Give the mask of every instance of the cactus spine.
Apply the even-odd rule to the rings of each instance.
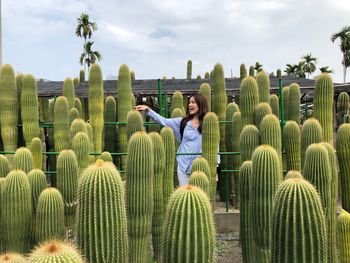
[[[75,119],[71,124],[69,132],[70,142],[72,142],[74,138],[77,133],[82,132],[87,133],[87,129],[86,124],[82,119]]]
[[[22,147],[16,150],[14,157],[15,169],[19,169],[25,172],[25,173],[29,173],[34,167],[34,163],[33,156],[29,149]]]
[[[154,159],[153,154],[153,147],[152,142],[148,135],[144,132],[137,132],[130,138],[128,150],[126,177],[126,194],[127,200],[128,222],[129,248],[129,262],[143,262],[149,256],[149,244],[151,236],[153,207],[153,163]]]
[[[75,93],[74,88],[74,84],[71,78],[67,77],[64,81],[63,84],[62,95],[67,98],[68,103],[69,107],[69,110],[73,108],[75,105],[74,101]]]
[[[30,74],[26,74],[23,78],[23,83],[21,95],[21,116],[23,124],[23,134],[25,141],[26,145],[29,146],[33,138],[39,136],[39,128],[38,124],[39,120],[38,101],[36,82],[34,77]]]
[[[248,161],[246,160],[251,160],[252,155],[254,151],[260,144],[260,132],[255,125],[246,125],[242,130],[241,134],[240,135],[240,144],[241,158],[241,162]]]
[[[258,104],[254,111],[254,123],[259,130],[261,122],[265,116],[265,115],[270,114],[272,114],[272,110],[269,104],[265,102],[263,102]]]
[[[69,106],[66,97],[62,96],[61,96],[56,99],[56,101],[54,107],[54,138],[55,152],[59,152],[64,149],[68,149],[70,145],[69,138]]]
[[[181,92],[179,91],[175,91],[172,97],[171,104],[171,113],[177,108],[181,109],[184,113],[186,112],[184,106],[183,100],[183,96]]]
[[[254,124],[254,111],[259,102],[259,98],[258,87],[256,80],[252,77],[247,77],[242,80],[240,90],[240,108],[242,115],[242,127],[249,124]]]
[[[215,232],[211,206],[208,198],[204,192],[199,188],[194,186],[188,185],[177,189],[171,197],[169,201],[168,212],[165,216],[163,238],[163,261],[171,263],[180,262],[184,263],[197,262],[215,262],[214,254],[215,244]],[[200,229],[202,231],[196,231]]]
[[[75,119],[79,118],[80,114],[78,110],[75,108],[71,108],[69,112],[69,122],[72,123]]]
[[[200,171],[204,173],[207,177],[210,183],[211,178],[210,173],[210,168],[208,162],[205,158],[201,157],[198,157],[193,161],[192,166],[191,173],[195,172],[196,171]]]
[[[189,179],[189,185],[193,185],[198,187],[202,189],[207,195],[209,198],[210,194],[210,186],[209,181],[207,176],[204,172],[198,171],[196,171],[192,173]]]
[[[3,263],[28,263],[27,259],[23,256],[17,253],[13,253],[9,252],[8,253],[0,255],[0,262]]]
[[[104,135],[104,149],[107,151],[111,152],[115,152],[116,150],[116,126],[114,125],[107,125],[105,126]],[[104,120],[107,122],[116,122],[117,118],[117,116],[116,107],[117,107],[115,98],[112,96],[108,96],[105,101],[105,105]]]
[[[342,263],[349,263],[350,261],[350,215],[347,211],[343,210],[342,210],[338,217],[337,226],[337,235],[339,242],[338,240],[339,258],[339,262]]]
[[[300,172],[301,171],[293,170],[289,170],[286,175],[284,179],[286,180],[289,179],[296,178],[303,179],[303,177]]]
[[[128,262],[127,220],[126,215],[124,190],[120,176],[115,167],[107,163],[102,160],[98,159],[95,164],[88,167],[84,172],[80,180],[77,193],[78,197],[77,218],[77,244],[89,262],[94,262],[98,263],[103,262]],[[87,231],[87,226],[89,226],[89,231]]]
[[[37,137],[36,137],[32,139],[30,146],[30,150],[32,154],[34,163],[34,168],[43,169],[43,164],[42,166],[43,161],[42,152],[42,141]]]
[[[344,116],[348,114],[349,112],[349,96],[347,92],[341,92],[338,97],[337,104],[337,109],[339,117],[338,120],[338,124],[339,126],[342,122],[343,123]]]
[[[300,157],[301,147],[300,130],[299,126],[296,122],[291,120],[292,121],[287,121],[283,130],[283,141],[285,149],[286,165],[287,171],[294,170],[301,171],[301,155]]]
[[[102,73],[99,64],[92,64],[90,72],[89,81],[89,100],[88,100],[90,124],[91,124],[93,133],[93,140],[94,150],[97,154],[102,152],[102,141],[103,139],[102,134],[104,126],[104,115],[103,117],[104,109],[104,95],[103,86]]]
[[[298,84],[294,83],[293,83],[289,86],[288,93],[288,120],[292,120],[296,122],[299,126],[300,124],[300,88]]]
[[[105,161],[106,162],[112,162],[113,164],[113,159],[111,153],[107,151],[103,151],[105,152],[102,152],[99,158]]]
[[[127,115],[127,122],[126,126],[127,136],[128,140],[130,140],[131,136],[135,133],[139,131],[143,131],[143,120],[141,115],[139,111],[135,110],[131,110],[133,111],[129,111]]]
[[[316,78],[314,98],[313,101],[314,104],[313,115],[320,123],[323,131],[324,141],[332,143],[333,139],[333,106],[334,90],[333,81],[331,77],[328,73],[323,73]]]
[[[30,187],[27,176],[23,171],[17,170],[12,170],[7,176],[1,191],[1,200],[2,204],[1,211],[2,235],[3,245],[4,251],[10,251],[22,253],[26,253],[29,251],[30,243],[30,234],[32,214],[31,196]]]
[[[187,80],[193,79],[192,78],[192,62],[193,61],[189,60],[187,62]]]
[[[273,199],[277,186],[282,180],[282,173],[279,158],[274,148],[268,145],[262,145],[255,150],[252,157],[252,198],[253,202],[252,207],[253,233],[256,246],[256,252],[255,257],[261,260],[259,262],[270,262],[271,258],[270,250],[271,248],[271,224],[272,216],[271,218]]]
[[[76,108],[78,110],[79,114],[79,118],[83,119],[84,121],[85,119],[85,114],[84,110],[82,106],[81,100],[80,99],[76,97],[75,99],[74,97],[74,108]]]
[[[35,221],[36,219],[35,228],[35,239],[38,244],[44,241],[52,239],[56,239],[63,240],[65,231],[64,224],[64,206],[62,196],[60,192],[54,188],[50,187],[44,190],[43,190],[39,197],[37,207]]]
[[[287,120],[289,119],[288,111],[289,107],[289,87],[287,86],[285,87],[283,87],[282,93],[283,97],[284,113],[284,119]]]
[[[318,143],[322,141],[323,140],[322,129],[320,124],[317,119],[313,118],[308,118],[304,123],[301,130],[301,155],[302,167],[303,167],[305,159],[305,154],[308,147],[310,145],[313,143]]]
[[[259,103],[264,103],[262,102],[269,103],[270,87],[270,82],[268,74],[263,71],[260,71],[256,76],[256,80],[258,85],[259,97]]]
[[[211,109],[211,88],[209,84],[207,83],[202,83],[199,90],[200,93],[203,94],[207,101],[208,106],[208,110],[210,113]]]
[[[232,117],[232,139],[231,137],[232,143],[232,152],[240,152],[240,140],[239,142],[241,131],[242,131],[241,120],[241,113],[239,112],[235,112]],[[235,202],[235,208],[238,208],[239,198],[239,176],[238,172],[234,172],[234,176],[233,178],[234,182]],[[231,164],[228,168],[234,170],[239,170],[241,162],[241,156],[236,154],[234,154],[232,159]]]
[[[8,159],[5,155],[0,154],[0,178],[6,177],[10,170],[10,165]]]
[[[90,142],[90,141],[86,133],[82,132],[78,132],[74,138],[72,142],[72,149],[74,152],[76,156],[79,171],[78,175],[81,176],[84,170],[88,167],[89,163]]]
[[[312,263],[327,262],[327,241],[325,219],[320,199],[316,189],[308,182],[299,178],[287,179],[279,185],[275,195],[275,201],[272,212],[272,263],[285,262]]]
[[[276,94],[272,94],[269,98],[269,103],[273,114],[279,119],[279,98]]]
[[[34,213],[36,210],[37,204],[40,193],[47,187],[47,182],[45,173],[42,170],[38,169],[32,169],[28,174],[28,179],[30,186],[31,190],[32,202],[32,206]]]

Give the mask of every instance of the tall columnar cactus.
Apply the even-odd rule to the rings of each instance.
[[[270,95],[269,99],[269,103],[273,114],[279,119],[279,114],[280,116],[279,109],[279,97],[275,94],[271,94],[273,95]]]
[[[337,234],[338,242],[339,258],[339,262],[342,263],[349,263],[350,261],[350,215],[347,211],[343,210],[342,210],[338,217],[337,224]]]
[[[313,116],[320,122],[323,132],[324,140],[331,143],[333,142],[333,112],[334,90],[333,81],[331,77],[328,73],[323,73],[316,78],[314,97],[313,102],[314,106],[313,111]]]
[[[126,194],[127,200],[128,222],[129,250],[129,262],[144,262],[149,255],[149,243],[151,238],[153,207],[153,183],[154,161],[152,140],[150,138],[145,132],[136,132],[130,139],[128,149],[126,176]]]
[[[287,86],[285,87],[283,87],[282,93],[283,97],[284,113],[284,120],[288,120],[289,118],[288,111],[289,107],[288,103],[289,105],[289,87]]]
[[[90,141],[87,134],[83,132],[78,132],[73,139],[72,144],[72,149],[74,152],[76,156],[78,167],[78,177],[80,178],[84,170],[88,167],[89,163],[90,142]]]
[[[292,178],[281,183],[277,189],[275,196],[275,200],[272,212],[272,254],[271,258],[273,263],[284,262],[312,263],[327,262],[327,229],[325,223],[325,219],[320,199],[316,189],[310,183],[303,179],[299,178]]]
[[[347,113],[348,115],[349,109],[349,96],[347,92],[341,92],[338,97],[337,104],[337,110],[341,117],[344,117]]]
[[[171,108],[170,112],[172,113],[176,108],[180,108],[185,114],[186,111],[183,105],[183,96],[181,92],[179,91],[175,91],[172,97],[171,104]]]
[[[192,62],[193,61],[189,60],[187,62],[187,77],[185,77],[189,80],[192,79]]]
[[[283,142],[285,150],[286,166],[287,171],[292,170],[302,171],[301,170],[301,154],[300,156],[301,149],[300,128],[298,124],[294,121],[290,120],[292,121],[287,121],[283,130]]]
[[[124,64],[120,66],[118,77],[118,83],[117,87],[118,101],[117,105],[118,119],[119,122],[126,122],[127,118],[127,113],[132,109],[131,88],[131,81],[130,76],[129,69],[127,65]],[[119,140],[119,152],[126,152],[128,143],[126,128],[126,125],[120,125],[118,130]],[[126,157],[122,155],[121,160],[121,169],[125,169]]]
[[[64,81],[63,84],[62,95],[66,97],[68,102],[69,108],[70,109],[72,109],[74,106],[74,99],[75,95],[74,84],[71,78],[67,77]]]
[[[23,78],[23,83],[21,95],[21,116],[23,124],[23,134],[25,141],[26,145],[29,146],[33,138],[39,136],[39,128],[38,124],[39,120],[38,101],[36,82],[35,78],[31,74],[26,74]]]
[[[135,72],[134,71],[130,71],[130,75],[131,81],[135,81]]]
[[[204,78],[207,79],[211,78],[210,77],[210,73],[209,72],[205,72]]]
[[[16,253],[8,252],[4,254],[1,254],[0,257],[0,262],[13,263],[28,263],[28,261],[26,257],[22,256],[23,255]]]
[[[207,101],[208,107],[208,111],[211,111],[211,88],[209,84],[207,83],[202,83],[199,90],[200,93],[203,94]]]
[[[165,151],[165,162],[166,164],[163,179],[163,194],[164,208],[166,208],[170,196],[174,190],[174,182],[173,177],[174,173],[175,153],[175,144],[174,142],[175,138],[172,129],[168,127],[163,127],[160,134],[162,139]]]
[[[43,169],[43,165],[42,148],[42,142],[40,138],[36,137],[32,139],[32,140],[29,148],[32,154],[34,163],[34,168]]]
[[[80,78],[79,77],[75,77],[74,76],[73,81],[74,86],[78,86],[80,83]]]
[[[154,158],[153,187],[153,205],[152,228],[152,243],[154,254],[155,260],[159,261],[161,257],[161,240],[163,229],[163,222],[165,214],[165,210],[163,198],[163,179],[165,168],[165,152],[163,143],[161,138],[159,134],[155,132],[151,132],[149,135],[152,141],[153,147]]]
[[[350,211],[350,123],[346,123],[341,125],[337,132],[336,143],[336,149],[339,165],[339,175],[341,187],[341,194],[342,206],[346,211]]]
[[[293,83],[289,86],[288,93],[288,120],[292,120],[296,122],[299,126],[300,124],[300,88],[298,84],[297,83]]]
[[[168,211],[166,215],[164,223],[163,242],[163,261],[171,263],[179,262],[183,263],[198,262],[215,262],[214,254],[215,246],[215,231],[211,206],[208,198],[204,192],[199,188],[191,185],[188,185],[177,189],[171,197],[169,201]]]
[[[21,116],[21,95],[23,84],[23,80],[24,74],[20,73],[18,74],[17,74],[15,78],[17,90],[17,95],[18,111],[19,115],[18,116],[18,122],[21,123],[22,123]]]
[[[66,97],[62,96],[61,96],[56,99],[56,101],[54,107],[54,140],[55,152],[59,152],[64,149],[68,149],[70,145],[69,138],[69,106]]]
[[[69,122],[71,123],[76,119],[78,119],[80,115],[79,111],[75,108],[71,108],[69,112]]]
[[[78,118],[79,119],[76,119],[72,122],[70,127],[69,134],[70,142],[72,142],[76,134],[80,132],[83,132],[87,134],[87,129],[86,124],[82,119]]]
[[[3,178],[1,177],[6,177],[10,170],[10,165],[7,157],[6,156],[1,154],[0,157],[0,177]]]
[[[254,124],[254,111],[259,102],[259,98],[258,87],[256,80],[252,77],[247,77],[242,80],[240,88],[240,108],[242,115],[242,127],[249,124]]]
[[[231,136],[232,144],[232,152],[240,152],[240,135],[242,130],[241,119],[241,113],[239,112],[235,112],[232,117],[232,138]],[[239,198],[239,173],[237,172],[233,172],[233,181],[235,197],[235,208],[238,208]],[[232,156],[232,161],[228,163],[230,164],[229,169],[235,170],[239,170],[241,163],[241,156],[237,154],[236,154]]]
[[[5,64],[7,65],[2,66],[0,73],[0,106],[1,104],[0,117],[1,135],[3,142],[4,150],[13,152],[17,149],[18,133],[17,125],[18,123],[18,112],[17,91],[16,87],[15,74],[13,69],[11,65]],[[12,163],[12,160],[9,161]]]
[[[271,225],[272,219],[271,214],[272,212],[273,198],[278,185],[282,180],[282,175],[280,161],[275,149],[268,145],[261,145],[254,152],[252,158],[252,210],[251,214],[253,222],[253,233],[256,246],[256,252],[255,257],[260,259],[260,262],[270,262],[271,258],[271,231],[272,233]]]
[[[49,240],[40,245],[40,246],[35,248],[29,258],[29,263],[42,263],[55,262],[78,263],[84,263],[85,261],[76,248],[72,245],[61,241],[53,240]]]
[[[39,196],[42,191],[47,187],[47,182],[45,173],[42,170],[38,169],[32,169],[28,174],[28,180],[30,185],[31,191],[32,202],[32,206],[34,213],[35,213]]]
[[[218,119],[215,113],[210,112],[205,115],[203,120],[202,127],[202,155],[207,161],[209,165],[210,169],[210,181],[209,179],[211,190],[210,195],[210,199],[213,204],[215,202],[216,188],[216,171],[217,167],[218,153],[220,138],[220,133]]]
[[[143,120],[141,115],[139,111],[135,110],[131,110],[133,111],[129,111],[127,115],[127,121],[126,128],[128,140],[130,140],[131,136],[135,133],[139,131],[143,131],[144,130],[143,125]]]
[[[89,118],[93,133],[93,137],[94,151],[98,153],[102,153],[102,143],[103,139],[102,135],[104,126],[104,96],[102,74],[101,69],[98,64],[92,64],[89,77],[89,99],[88,103],[89,107]]]
[[[85,120],[85,116],[84,107],[83,109],[81,101],[80,99],[76,97],[75,99],[74,97],[74,108],[76,108],[78,110],[79,114],[79,118],[83,119],[84,120]]]
[[[80,83],[86,82],[85,81],[85,74],[84,70],[81,69],[79,73],[79,75]]]
[[[209,181],[207,176],[204,172],[198,171],[192,172],[189,179],[189,185],[191,185],[196,186],[200,188],[206,193],[209,198],[210,194],[210,186]]]
[[[23,171],[17,170],[13,170],[6,177],[4,184],[1,188],[1,216],[2,238],[4,251],[9,251],[23,253],[29,252],[30,244],[30,231],[32,223],[32,214],[31,191],[27,176]]]
[[[240,135],[240,140],[241,162],[243,163],[244,161],[251,160],[252,155],[254,151],[260,144],[260,132],[255,125],[247,125],[245,126],[244,126]]]
[[[309,145],[323,141],[323,135],[321,126],[317,119],[313,118],[308,118],[304,123],[301,130],[301,161],[302,167],[303,167],[305,159],[305,154],[307,149]]]
[[[65,229],[64,224],[64,206],[62,196],[60,192],[56,188],[49,187],[41,192],[39,197],[38,202],[35,219],[35,239],[38,244],[44,241],[54,239],[63,240],[64,236]]]
[[[243,262],[254,262],[254,255],[255,251],[254,246],[254,242],[252,218],[252,179],[252,161],[245,161],[240,168],[240,174],[239,172],[240,182],[239,186],[240,190],[240,240],[242,248],[242,252]]]
[[[266,102],[264,103],[269,103],[270,87],[270,82],[269,77],[267,73],[263,71],[260,71],[256,76],[256,80],[258,85],[259,97],[259,103]]]
[[[201,157],[198,157],[193,161],[192,166],[191,173],[195,172],[196,171],[200,171],[204,173],[207,177],[210,183],[211,178],[210,173],[210,168],[208,162],[205,158]]]
[[[242,81],[247,75],[247,70],[245,64],[241,64],[240,67],[240,80]]]
[[[90,149],[89,153],[93,153],[94,151],[93,138],[92,125],[91,127],[90,123],[86,123],[87,133],[89,139],[90,145]],[[93,155],[89,155],[89,159],[90,163],[93,163],[95,158],[94,157]]]
[[[77,244],[88,261],[97,263],[104,262],[128,262],[127,218],[126,215],[124,190],[120,176],[115,167],[100,159],[98,159],[95,164],[88,167],[84,172],[80,180],[77,193],[78,197],[77,218]],[[87,226],[89,226],[89,231],[87,231]]]
[[[255,69],[254,65],[251,65],[249,68],[249,76],[251,77],[255,77]]]
[[[254,111],[254,123],[259,130],[261,122],[265,116],[265,115],[270,114],[272,114],[272,110],[269,104],[265,102],[263,102],[258,104]]]
[[[111,152],[116,152],[116,125],[107,125],[105,126],[104,135],[104,150]],[[117,120],[117,116],[116,107],[117,107],[115,98],[112,96],[108,96],[105,101],[104,116],[104,117],[105,122],[116,122]]]
[[[282,73],[281,69],[277,69],[276,76],[279,80],[280,79],[282,78]]]
[[[49,100],[48,118],[47,121],[51,123],[54,123],[54,116],[55,100],[51,100],[50,102]],[[53,150],[54,148],[54,128],[47,128],[48,138],[48,148]],[[68,103],[67,104],[68,106]]]
[[[34,163],[33,156],[29,149],[27,148],[22,147],[18,149],[17,149],[14,156],[14,161],[15,169],[19,169],[25,172],[25,173],[29,173],[34,167]]]

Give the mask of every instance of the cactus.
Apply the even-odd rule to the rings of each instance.
[[[303,179],[303,177],[300,172],[301,171],[293,170],[289,170],[286,175],[284,179],[285,180],[295,178]]]
[[[293,83],[289,86],[288,91],[288,120],[292,120],[296,122],[299,126],[300,124],[300,88],[298,84],[297,83]]]
[[[83,118],[85,118],[85,114],[83,110],[82,104],[80,99],[76,97],[75,99],[74,97],[74,108],[76,108],[78,110],[79,114],[79,118],[84,119],[82,120],[86,120]]]
[[[350,211],[350,161],[349,163],[350,157],[350,123],[345,123],[339,127],[337,134],[336,145],[336,149],[339,165],[339,176],[341,187],[341,196],[342,206],[345,211]]]
[[[273,198],[278,185],[282,180],[282,173],[279,158],[274,148],[268,145],[261,145],[254,152],[252,158],[252,210],[251,214],[253,222],[253,233],[256,246],[256,252],[254,257],[259,258],[261,262],[270,262],[271,256],[270,252],[271,246],[271,227]]]
[[[55,122],[54,121],[54,114],[55,100],[52,100],[50,101],[49,102],[48,117],[47,121],[51,123]],[[48,138],[48,148],[50,149],[54,149],[54,128],[47,128]]]
[[[320,123],[323,131],[324,141],[332,143],[333,141],[333,106],[334,90],[333,81],[331,77],[328,73],[323,73],[316,78],[314,96],[313,100],[314,106],[313,111],[313,115]]]
[[[85,74],[84,70],[81,69],[79,73],[79,77],[80,83],[86,82],[85,81]]]
[[[67,99],[63,96],[59,96],[56,100],[54,107],[54,140],[55,152],[59,152],[64,149],[68,149],[70,145],[69,136],[69,108]]]
[[[71,78],[67,77],[64,81],[63,84],[62,95],[67,98],[68,103],[69,107],[69,110],[73,108],[75,106],[74,99],[75,95],[74,84]]]
[[[247,70],[245,64],[241,64],[240,67],[240,80],[242,81],[247,75]]]
[[[155,260],[159,261],[161,257],[161,240],[163,229],[163,221],[165,214],[165,210],[163,198],[163,179],[165,168],[165,151],[162,139],[159,134],[155,132],[151,132],[149,135],[152,141],[154,157],[153,190],[154,195],[153,200],[154,205],[152,220],[152,243],[154,254]]]
[[[168,212],[165,216],[163,238],[163,262],[173,263],[178,262],[186,263],[193,262],[215,262],[214,254],[215,246],[215,231],[211,206],[207,196],[200,188],[190,185],[177,189],[171,197],[169,201]]]
[[[283,141],[285,149],[286,167],[287,171],[294,170],[301,171],[301,158],[300,154],[301,150],[301,143],[300,130],[299,126],[296,122],[291,120],[292,121],[287,121],[283,130]]]
[[[173,176],[174,172],[175,156],[175,142],[174,144],[175,138],[172,129],[168,127],[164,127],[161,131],[160,135],[162,139],[165,151],[165,162],[166,164],[163,179],[163,196],[164,206],[166,209],[168,201],[170,197],[170,196],[174,190],[174,183]]]
[[[239,112],[235,112],[232,117],[232,126],[231,124],[232,132],[232,138],[231,136],[232,144],[232,152],[240,152],[240,135],[242,130],[241,119],[241,113]],[[239,199],[239,176],[238,172],[233,172],[234,176],[233,177],[233,181],[235,197],[235,208],[238,209]],[[232,160],[228,159],[230,160],[229,164],[230,164],[228,168],[234,170],[239,170],[241,163],[241,156],[237,154],[236,154],[232,156]]]
[[[176,108],[180,108],[185,114],[186,111],[183,105],[184,105],[183,100],[183,96],[181,92],[179,91],[175,91],[172,97],[171,102],[171,108],[170,112],[172,113]]]
[[[90,123],[86,123],[87,133],[90,144],[90,148],[89,153],[91,152],[92,154],[94,151],[93,138],[92,125],[91,127]],[[93,163],[95,158],[94,157],[93,155],[89,155],[89,162],[92,163]]]
[[[38,169],[32,169],[28,174],[28,180],[30,185],[31,191],[32,202],[32,206],[34,213],[35,213],[39,196],[42,191],[47,187],[47,182],[45,173],[42,170]]]
[[[78,86],[80,83],[80,78],[78,77],[74,77],[73,82],[74,86]]]
[[[100,159],[94,164],[88,167],[84,172],[79,182],[77,194],[78,198],[77,215],[77,244],[88,261],[97,263],[104,262],[128,262],[127,220],[126,215],[124,190],[120,176],[115,167]],[[87,226],[89,226],[89,231],[87,231]]]
[[[9,252],[8,253],[0,255],[0,262],[3,263],[28,263],[27,259],[23,256],[17,253],[13,253]]]
[[[69,122],[71,123],[76,119],[78,119],[80,115],[79,111],[75,108],[71,108],[69,112]]]
[[[337,224],[338,249],[339,251],[339,263],[349,263],[350,261],[350,215],[347,211],[343,210],[342,210],[338,217]]]
[[[105,126],[104,135],[104,149],[107,151],[111,152],[115,152],[116,150],[116,125],[107,125]],[[105,106],[104,110],[105,110],[104,114],[104,118],[105,122],[116,122],[117,118],[116,107],[116,101],[114,97],[112,96],[108,96],[105,101]]]
[[[204,172],[198,171],[192,172],[189,179],[189,185],[191,185],[196,186],[200,188],[206,193],[209,198],[210,194],[210,187],[209,180],[207,176]]]
[[[41,192],[38,201],[35,220],[35,239],[37,243],[40,243],[47,240],[54,239],[63,240],[65,231],[64,224],[64,206],[62,196],[60,192],[56,188],[49,187]]]
[[[208,106],[208,110],[210,113],[211,109],[211,88],[209,84],[207,83],[202,83],[199,90],[199,93],[203,94],[207,101]]]
[[[18,112],[18,122],[21,123],[22,123],[21,114],[21,96],[23,84],[23,80],[24,74],[20,73],[18,74],[17,74],[15,78],[17,90],[17,94]],[[19,134],[19,140],[23,139],[23,134]],[[23,131],[19,129],[19,133]],[[22,146],[24,145],[19,145]],[[21,128],[20,126],[19,128]],[[21,137],[22,135],[22,139]]]
[[[251,77],[255,77],[255,69],[254,65],[251,65],[249,68],[249,76]]]
[[[254,122],[254,111],[259,102],[259,98],[258,87],[256,80],[252,77],[247,77],[242,80],[240,88],[240,108],[242,115],[242,127],[249,124],[253,124]]]
[[[128,222],[129,248],[129,262],[142,262],[149,256],[149,244],[151,236],[153,207],[153,163],[154,159],[152,142],[148,135],[144,132],[136,132],[130,139],[128,149],[126,176],[126,194],[127,200]]]
[[[243,262],[254,262],[254,250],[255,252],[254,243],[253,229],[252,221],[253,219],[251,215],[252,211],[252,161],[245,161],[240,168],[240,174],[239,172],[240,182],[239,186],[240,190],[240,231],[239,235],[242,248],[242,252]]]
[[[141,115],[139,111],[135,110],[131,110],[133,111],[129,111],[127,115],[127,122],[126,127],[127,137],[129,141],[131,137],[134,133],[135,133],[139,131],[143,131],[143,120]]]
[[[202,155],[207,161],[210,168],[210,181],[209,179],[211,189],[210,198],[211,202],[214,204],[215,200],[216,190],[216,174],[218,154],[218,148],[220,140],[220,135],[218,119],[215,113],[210,112],[205,115],[203,120],[202,127]]]
[[[21,116],[23,124],[23,134],[27,148],[29,146],[33,138],[39,136],[39,128],[38,124],[39,120],[38,103],[38,99],[36,83],[35,79],[32,75],[26,74],[23,78],[23,83],[21,95]]]
[[[1,222],[3,246],[4,251],[9,251],[21,253],[28,253],[30,246],[30,234],[32,214],[31,192],[29,182],[27,176],[23,171],[17,170],[12,170],[7,176],[1,191]]]
[[[29,148],[32,154],[34,163],[34,168],[43,169],[43,164],[42,166],[43,161],[42,154],[42,141],[37,137],[36,137],[32,139],[32,140]]]
[[[279,185],[275,195],[275,201],[272,212],[272,248],[271,252],[272,256],[272,263],[285,262],[312,263],[327,262],[327,241],[325,219],[320,199],[316,189],[310,183],[303,179],[299,178],[287,179]]]
[[[254,111],[254,123],[258,129],[260,129],[260,125],[263,118],[268,114],[272,114],[272,110],[269,104],[265,102],[263,102],[258,104]]]
[[[113,159],[111,153],[107,151],[103,151],[105,152],[102,152],[99,158],[107,162],[112,162],[113,164]]]
[[[270,82],[269,77],[267,73],[263,71],[259,71],[256,76],[256,80],[258,85],[259,99],[259,103],[264,103],[262,102],[269,103],[270,87]]]
[[[84,263],[86,262],[74,246],[70,244],[64,243],[61,241],[54,240],[50,240],[45,242],[35,249],[32,253],[29,258],[29,263],[44,263],[55,262],[76,263]]]
[[[243,163],[244,161],[251,160],[252,155],[254,151],[260,144],[260,132],[255,125],[246,125],[242,130],[241,134],[240,135],[240,140],[241,162]]]
[[[14,159],[15,169],[19,169],[25,172],[25,173],[29,173],[34,167],[34,163],[33,156],[29,149],[22,147],[21,147],[15,152]]]
[[[189,60],[187,62],[187,78],[186,76],[187,80],[193,79],[192,78],[192,62],[193,61]]]
[[[203,78],[208,79],[210,78],[210,76],[209,72],[205,72],[205,77]]]
[[[79,177],[81,176],[84,170],[88,167],[89,163],[90,142],[87,133],[83,132],[78,132],[75,136],[72,141],[72,149],[74,152],[76,156],[79,171],[78,176]]]
[[[303,167],[305,160],[305,154],[308,147],[310,145],[313,143],[318,143],[322,141],[323,140],[322,129],[320,124],[317,119],[313,118],[308,118],[304,123],[301,130],[301,162],[302,167]]]
[[[272,94],[269,99],[269,103],[273,114],[279,119],[279,98],[276,94]]]
[[[338,97],[337,104],[337,126],[339,126],[343,123],[345,122],[344,119],[344,117],[348,115],[349,111],[349,96],[347,92],[341,92]]]
[[[210,168],[208,162],[205,158],[201,157],[198,157],[193,161],[192,166],[191,173],[193,173],[197,171],[200,171],[204,173],[207,177],[210,183],[211,178],[210,173]]]
[[[276,76],[278,79],[282,79],[282,73],[281,69],[277,69]]]
[[[284,113],[284,121],[289,120],[288,110],[289,108],[289,87],[287,86],[285,87],[283,87],[282,93],[283,97]]]
[[[130,77],[132,82],[135,81],[135,72],[134,71],[130,71]]]
[[[104,95],[103,86],[102,73],[99,64],[92,64],[90,72],[89,81],[89,98],[88,102],[89,108],[89,118],[93,133],[93,140],[94,150],[97,154],[102,152],[102,143],[103,139],[102,134],[104,126],[104,115],[103,117],[104,109]]]
[[[12,152],[16,151],[17,147],[18,137],[18,131],[17,127],[18,121],[18,110],[17,93],[15,77],[14,70],[10,65],[7,64],[2,66],[0,73],[0,106],[1,104],[0,116],[1,136],[3,143],[4,151],[8,151]],[[12,163],[12,156],[9,156],[10,165]]]
[[[8,159],[5,155],[0,154],[0,178],[6,177],[10,170],[10,165]]]
[[[87,134],[87,129],[86,124],[82,119],[78,118],[79,119],[75,119],[71,124],[69,132],[70,142],[72,142],[75,136],[78,132],[83,132]]]
[[[126,122],[127,118],[127,113],[132,109],[131,88],[131,82],[129,70],[128,66],[124,64],[120,66],[118,77],[118,84],[117,89],[118,99],[117,108],[118,114],[118,118],[117,118],[119,122]],[[119,137],[119,152],[126,152],[128,143],[127,134],[125,125],[120,125],[118,133]],[[126,162],[126,157],[121,155],[121,164],[119,168],[124,170]]]

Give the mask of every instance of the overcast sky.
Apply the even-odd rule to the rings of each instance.
[[[341,54],[338,40],[335,44],[330,41],[331,35],[350,23],[350,0],[191,0],[122,0],[80,0],[2,0],[3,54],[3,63],[11,63],[17,72],[30,73],[36,77],[52,80],[62,80],[66,77],[76,77],[81,69],[79,59],[83,45],[83,40],[75,36],[76,19],[83,12],[90,14],[90,19],[98,24],[98,30],[93,34],[94,48],[102,53],[103,59],[100,63],[105,79],[109,74],[116,75],[121,64],[125,63],[136,73],[136,79],[162,78],[163,76],[181,78],[186,78],[186,64],[188,59],[193,60],[193,76],[202,75],[218,62],[224,66],[225,76],[230,78],[232,69],[234,76],[239,76],[239,67],[242,62],[248,66],[259,61],[267,72],[275,72],[278,67],[284,69],[287,63],[298,63],[303,55],[309,53],[318,58],[317,67],[328,66],[336,72],[333,76],[335,82],[342,82]]]

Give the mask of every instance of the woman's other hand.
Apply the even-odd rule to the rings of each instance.
[[[135,109],[139,111],[144,111],[148,112],[149,111],[149,107],[146,105],[138,105],[134,107],[136,108]]]

